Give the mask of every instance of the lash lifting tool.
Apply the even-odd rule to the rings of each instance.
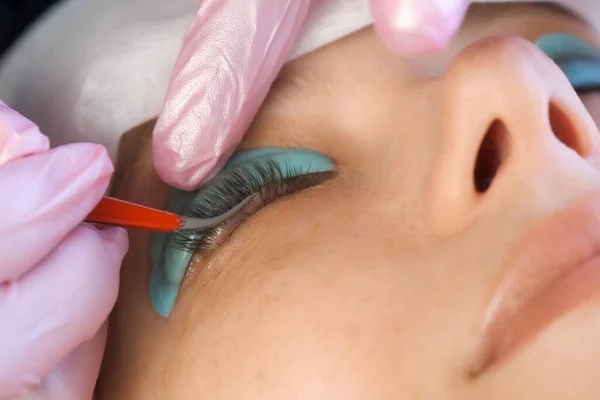
[[[193,231],[197,231],[211,228],[229,219],[237,214],[248,203],[252,196],[250,196],[235,207],[221,215],[209,218],[195,218],[182,216],[165,211],[144,206],[109,197],[104,197],[85,220],[85,222],[96,223],[161,232]]]

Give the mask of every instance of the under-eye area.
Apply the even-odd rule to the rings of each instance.
[[[233,156],[222,172],[196,192],[173,191],[168,209],[181,215],[198,218],[211,217],[222,214],[238,205],[244,200],[251,197],[249,203],[234,217],[212,228],[196,232],[157,233],[151,238],[150,252],[153,267],[150,284],[150,291],[152,303],[157,311],[163,315],[168,315],[174,304],[175,298],[193,255],[206,257],[231,236],[237,227],[253,214],[270,203],[283,197],[318,184],[332,177],[335,170],[335,164],[327,155],[310,150],[264,148],[244,151]]]

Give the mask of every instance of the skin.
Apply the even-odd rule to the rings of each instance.
[[[211,256],[194,261],[170,319],[164,319],[152,311],[147,295],[149,269],[147,232],[130,231],[130,249],[122,268],[120,297],[110,323],[106,356],[98,386],[99,399],[373,399],[596,399],[600,389],[597,373],[600,357],[600,308],[594,303],[579,308],[553,323],[542,335],[475,379],[469,375],[469,361],[483,313],[515,242],[541,221],[600,186],[597,156],[584,160],[561,151],[558,156],[540,150],[540,139],[554,136],[546,122],[549,91],[574,123],[561,128],[563,135],[598,143],[595,123],[600,117],[597,95],[586,95],[584,106],[556,66],[530,43],[512,36],[477,41],[495,35],[519,35],[531,40],[550,32],[574,33],[598,47],[597,33],[575,18],[555,9],[521,5],[489,6],[471,9],[464,26],[445,53],[411,62],[396,57],[368,28],[295,61],[285,68],[240,147],[245,148],[272,146],[310,148],[331,155],[340,167],[336,178],[273,203],[246,220]],[[158,179],[152,168],[151,121],[127,133],[121,142],[113,195],[154,207],[165,207],[170,189]],[[475,196],[471,173],[479,144],[492,120],[499,115],[514,149],[487,192]]]

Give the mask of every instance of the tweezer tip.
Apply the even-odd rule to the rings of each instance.
[[[249,196],[232,209],[220,215],[213,217],[207,218],[203,218],[183,217],[183,223],[178,231],[198,231],[208,229],[220,224],[228,220],[234,216],[244,208],[252,198],[254,196]]]

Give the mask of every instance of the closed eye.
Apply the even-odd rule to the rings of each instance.
[[[190,198],[184,210],[175,210],[186,216],[202,218],[223,214],[237,205],[249,196],[253,196],[252,202],[234,217],[215,227],[199,232],[184,232],[173,234],[167,242],[167,246],[182,251],[205,255],[211,252],[221,243],[226,240],[241,223],[257,211],[274,201],[320,183],[332,176],[335,166],[331,159],[323,154],[309,150],[264,148],[246,151],[235,156],[222,172],[196,193],[182,193]]]

